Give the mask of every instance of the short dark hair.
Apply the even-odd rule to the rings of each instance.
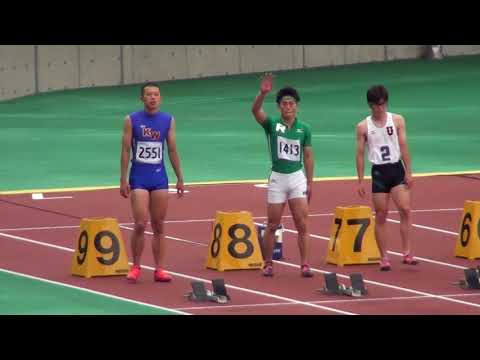
[[[300,97],[296,89],[292,87],[288,86],[279,90],[277,94],[276,99],[277,104],[280,104],[281,100],[284,96],[290,96],[294,98],[297,103],[301,102],[300,101]]]
[[[370,87],[367,92],[367,102],[369,103],[378,104],[382,99],[386,102],[388,102],[388,96],[389,98],[388,90],[382,85],[375,85],[371,87]]]
[[[141,91],[141,96],[145,95],[144,94],[144,89],[147,87],[155,87],[159,89],[160,89],[160,86],[156,83],[152,82],[148,82],[143,85],[142,84]]]

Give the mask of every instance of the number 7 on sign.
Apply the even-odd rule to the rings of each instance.
[[[361,225],[356,235],[353,248],[353,252],[361,252],[362,243],[365,233],[367,229],[370,224],[370,218],[359,218],[357,219],[348,219],[347,222],[348,225]],[[333,244],[331,250],[334,251],[339,232],[342,225],[342,218],[335,218],[335,222],[338,226],[334,238]]]

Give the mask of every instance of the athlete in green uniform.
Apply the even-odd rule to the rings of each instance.
[[[267,136],[272,162],[272,172],[269,179],[267,201],[267,211],[268,221],[264,236],[265,246],[265,264],[263,270],[264,276],[273,276],[273,266],[272,259],[274,235],[277,228],[280,223],[287,199],[298,234],[298,244],[300,253],[301,275],[305,277],[312,277],[313,274],[308,264],[308,234],[307,230],[308,204],[312,195],[313,172],[314,164],[311,142],[311,131],[309,125],[297,119],[296,115],[298,103],[300,99],[297,91],[291,87],[286,87],[279,90],[276,99],[280,112],[280,118],[269,118],[262,108],[265,96],[273,89],[273,74],[266,74],[262,79],[259,93],[252,106],[252,112],[256,120],[264,129]]]

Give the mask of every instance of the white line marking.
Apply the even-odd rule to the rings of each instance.
[[[179,314],[188,315],[192,314],[175,309],[171,309],[156,305],[138,301],[114,295],[93,290],[64,283],[46,279],[17,272],[1,268],[0,267],[0,271],[11,274],[32,279],[64,287],[66,287],[86,292],[118,300],[120,300],[132,303],[149,307],[166,311],[175,312]]]
[[[78,225],[74,225],[70,226],[61,226],[39,227],[10,228],[0,229],[0,231],[12,231],[35,230],[44,230],[57,229],[78,228]],[[210,218],[208,219],[199,219],[177,220],[166,220],[165,223],[186,223],[207,222],[211,222],[216,219]],[[413,212],[432,212],[455,211],[463,211],[463,208],[448,208],[444,209],[428,209],[410,210]],[[310,214],[309,217],[333,216],[335,213],[319,213],[317,214]],[[253,217],[253,219],[266,219],[266,216],[259,216],[257,217]],[[119,223],[120,226],[124,225],[127,226],[134,224],[130,222],[128,223]],[[285,215],[281,218],[292,218],[292,215]],[[398,213],[398,211],[389,211],[389,213]],[[422,227],[422,225],[417,225],[418,227]],[[458,235],[456,232],[454,235]],[[441,230],[440,228],[436,230]],[[441,231],[446,231],[445,229]]]
[[[455,299],[448,298],[441,295],[437,295],[425,292],[393,285],[388,284],[370,280],[363,279],[365,283],[371,284],[393,289],[407,292],[416,294],[447,301],[475,307],[480,308],[480,304],[472,303]],[[281,261],[274,261],[274,262],[291,267],[300,268],[300,266],[298,265]],[[322,273],[324,274],[331,272],[318,269],[311,267],[311,271]],[[337,276],[340,277],[349,279],[348,275],[341,274],[337,272]]]
[[[176,194],[177,193],[177,189],[175,188],[169,188],[168,191],[168,193],[172,193]],[[188,193],[191,191],[187,190],[184,190],[184,193]]]
[[[458,233],[450,231],[437,228],[420,225],[416,224],[412,224],[413,227],[415,227],[423,229],[435,231],[439,232],[453,235],[458,236]],[[395,223],[400,223],[400,221],[392,219],[387,218],[387,221]]]
[[[339,303],[366,302],[377,302],[397,300],[408,300],[429,299],[432,297],[424,295],[420,295],[418,296],[402,296],[394,297],[372,298],[357,298],[345,300],[336,299],[328,300],[310,301],[311,303],[316,304],[324,304],[331,303],[335,304]],[[249,304],[227,305],[202,306],[194,307],[189,307],[177,308],[177,310],[198,310],[207,309],[230,308],[259,307],[278,306],[291,306],[296,304],[284,302],[276,302],[274,303],[261,303]],[[450,297],[461,297],[476,296],[480,296],[480,292],[475,294],[446,294],[441,296]]]
[[[166,238],[182,242],[198,245],[204,246],[208,246],[208,244],[201,243],[178,238],[169,236],[165,236],[165,238]],[[129,227],[121,225],[120,224],[120,228],[121,228],[133,231],[135,229],[130,227]],[[147,231],[144,232],[149,235],[153,235],[153,232]]]
[[[335,312],[340,314],[349,315],[358,315],[351,312],[344,311],[337,309],[313,304],[306,302],[301,301],[291,298],[280,296],[265,292],[258,291],[246,288],[226,284],[225,287],[245,292],[277,299],[287,301],[306,306],[329,311]],[[3,233],[0,233],[0,235],[5,237],[14,239],[48,247],[50,247],[66,251],[73,252],[74,250],[70,248],[63,247],[26,238],[11,235]],[[183,278],[200,281],[207,283],[211,283],[211,281],[209,280],[180,273],[175,272],[168,270],[170,274]],[[141,265],[141,267],[151,270],[155,270],[154,268],[146,265]]]
[[[45,197],[44,198],[43,193],[32,193],[32,200],[44,200],[61,199],[70,199],[74,197],[72,196],[68,196],[50,197]]]

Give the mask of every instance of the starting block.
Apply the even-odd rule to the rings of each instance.
[[[465,280],[460,280],[459,282],[455,283],[455,285],[459,285],[462,289],[472,289],[479,290],[480,288],[480,279],[479,275],[480,271],[480,266],[476,268],[478,269],[471,268],[467,269],[464,270]]]
[[[206,289],[204,283],[200,281],[192,281],[191,284],[193,291],[188,293],[186,295],[190,301],[203,302],[210,301],[223,304],[228,302],[231,298],[227,293],[224,281],[223,279],[214,279],[212,281],[213,291]]]
[[[336,273],[328,273],[324,275],[325,281],[325,287],[316,290],[322,293],[329,295],[343,295],[355,297],[359,297],[367,295],[367,290],[364,283],[362,275],[358,273],[354,273],[350,275],[351,285],[350,287],[347,287],[343,284],[339,283],[337,277]]]

